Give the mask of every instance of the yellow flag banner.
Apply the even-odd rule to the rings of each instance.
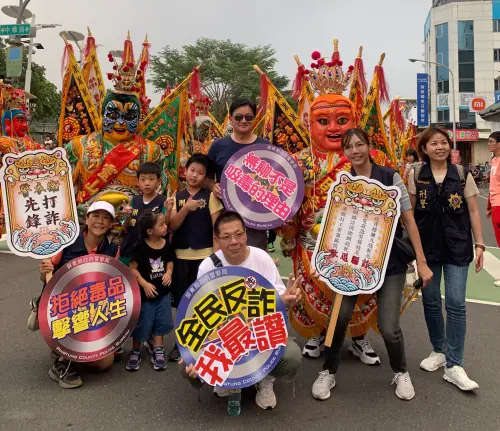
[[[92,102],[99,116],[101,115],[101,105],[106,93],[99,61],[97,56],[95,39],[91,33],[90,28],[88,28],[88,34],[86,46],[84,53],[84,63],[82,69],[83,78],[90,92]]]
[[[391,156],[392,153],[386,133],[380,102],[382,97],[385,101],[388,96],[382,66],[386,54],[382,54],[380,62],[375,68],[375,73],[373,78],[365,101],[360,119],[360,127],[364,129],[368,134],[372,144],[378,154],[376,161],[378,164],[395,166],[395,162]]]
[[[301,122],[299,116],[293,109],[277,88],[273,84],[267,77],[268,93],[267,103],[260,135],[275,145],[279,146],[286,150],[289,154],[294,154],[309,146],[309,135],[308,131]]]
[[[62,89],[62,94],[61,113],[59,119],[58,141],[60,146],[63,146],[73,138],[79,135],[87,135],[97,130],[100,117],[93,102],[91,94],[74,55],[73,48],[65,38],[65,48],[63,64],[65,65]]]

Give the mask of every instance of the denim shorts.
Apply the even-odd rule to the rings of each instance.
[[[132,334],[132,338],[136,341],[144,342],[151,339],[151,336],[162,336],[170,333],[173,329],[171,302],[171,295],[169,294],[154,300],[143,300],[141,306],[141,312],[136,326]]]

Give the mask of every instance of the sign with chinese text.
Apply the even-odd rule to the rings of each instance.
[[[429,126],[429,115],[428,111],[429,103],[429,78],[428,74],[419,73],[417,76],[417,120],[418,126],[425,127]]]
[[[135,326],[139,316],[141,306],[140,291],[136,278],[124,264],[108,256],[94,254],[74,259],[60,268],[44,289],[40,302],[38,316],[41,333],[49,347],[65,358],[78,362],[92,362],[103,358],[113,353],[127,340]]]
[[[6,154],[3,158],[3,165],[0,171],[0,185],[2,192],[8,243],[10,250],[17,255],[43,259],[53,256],[61,250],[74,242],[79,235],[79,227],[70,166],[64,150],[60,148],[53,150],[43,150],[29,151],[18,154]]]
[[[31,32],[31,25],[29,24],[3,24],[5,25],[0,25],[0,36],[29,36]]]
[[[400,189],[394,186],[385,186],[375,180],[364,177],[353,177],[347,172],[341,172],[328,192],[328,199],[312,259],[313,267],[320,273],[320,279],[336,292],[345,295],[369,294],[375,292],[382,286],[400,213]]]
[[[293,217],[300,207],[304,194],[304,186],[303,175],[295,160],[284,150],[276,146],[268,144],[256,144],[247,146],[232,156],[225,167],[221,181],[222,198],[226,209],[238,212],[243,218],[247,227],[262,230],[277,228]]]
[[[460,151],[458,150],[451,150],[451,160],[453,164],[460,164],[461,162]]]
[[[456,141],[463,141],[474,142],[479,141],[479,132],[476,128],[476,130],[467,130],[457,129],[456,132]],[[453,141],[453,130],[447,130],[447,132],[451,140]]]
[[[278,363],[283,355],[288,339],[286,310],[281,298],[269,281],[257,273],[245,268],[231,266],[217,268],[206,274],[193,283],[183,296],[178,309],[176,324],[177,343],[182,356],[187,365],[194,364],[200,378],[209,385],[227,388],[243,388],[253,385],[267,376]]]

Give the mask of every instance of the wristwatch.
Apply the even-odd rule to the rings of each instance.
[[[484,252],[486,247],[484,243],[480,243],[476,242],[475,245],[476,249],[478,247],[482,249]]]

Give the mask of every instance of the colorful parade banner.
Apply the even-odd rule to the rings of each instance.
[[[314,269],[319,272],[321,280],[337,293],[344,295],[354,295],[374,293],[382,286],[389,257],[400,214],[400,189],[394,186],[385,186],[376,180],[359,177],[354,178],[347,172],[341,172],[328,192],[328,199],[312,261]]]
[[[104,358],[119,349],[129,337],[137,322],[141,307],[140,289],[136,279],[128,268],[116,259],[101,255],[89,255],[72,260],[60,268],[44,289],[40,302],[38,316],[41,333],[49,347],[65,358],[78,362],[91,362]]]
[[[8,245],[12,252],[20,256],[45,259],[55,255],[61,250],[74,242],[79,235],[79,227],[70,165],[63,149],[58,148],[54,150],[42,150],[28,151],[18,154],[8,154],[3,156],[3,165],[0,171],[0,187],[2,191],[2,201],[4,206]]]
[[[74,55],[73,48],[63,36],[66,45],[63,57],[64,75],[62,87],[62,91],[61,112],[59,118],[58,140],[59,146],[63,146],[76,136],[81,135],[87,135],[99,129],[98,125],[100,116],[94,105],[94,100]]]
[[[279,362],[284,353],[288,338],[286,309],[277,291],[269,281],[254,271],[244,268],[234,266],[217,268],[206,274],[193,283],[183,296],[178,309],[176,324],[177,343],[181,354],[187,365],[194,364],[200,378],[209,385],[227,388],[246,388],[258,382],[268,375]]]
[[[185,145],[184,141],[184,137],[186,129],[184,122],[189,121],[188,92],[189,76],[161,101],[161,103],[143,120],[143,137],[153,141],[159,145],[165,156],[165,172],[168,178],[168,182],[173,190],[177,190],[179,183],[180,157]]]
[[[255,144],[244,148],[232,156],[224,169],[221,181],[222,198],[226,209],[238,212],[243,218],[247,227],[262,230],[274,229],[282,225],[293,217],[299,209],[304,196],[304,183],[302,171],[291,155],[284,150],[276,146],[267,144]]]
[[[99,117],[101,113],[101,106],[106,94],[101,70],[98,58],[95,39],[92,35],[89,27],[87,27],[88,31],[88,35],[84,52],[85,58],[82,68],[82,73],[84,81],[87,85],[88,89],[90,93],[92,102]]]

